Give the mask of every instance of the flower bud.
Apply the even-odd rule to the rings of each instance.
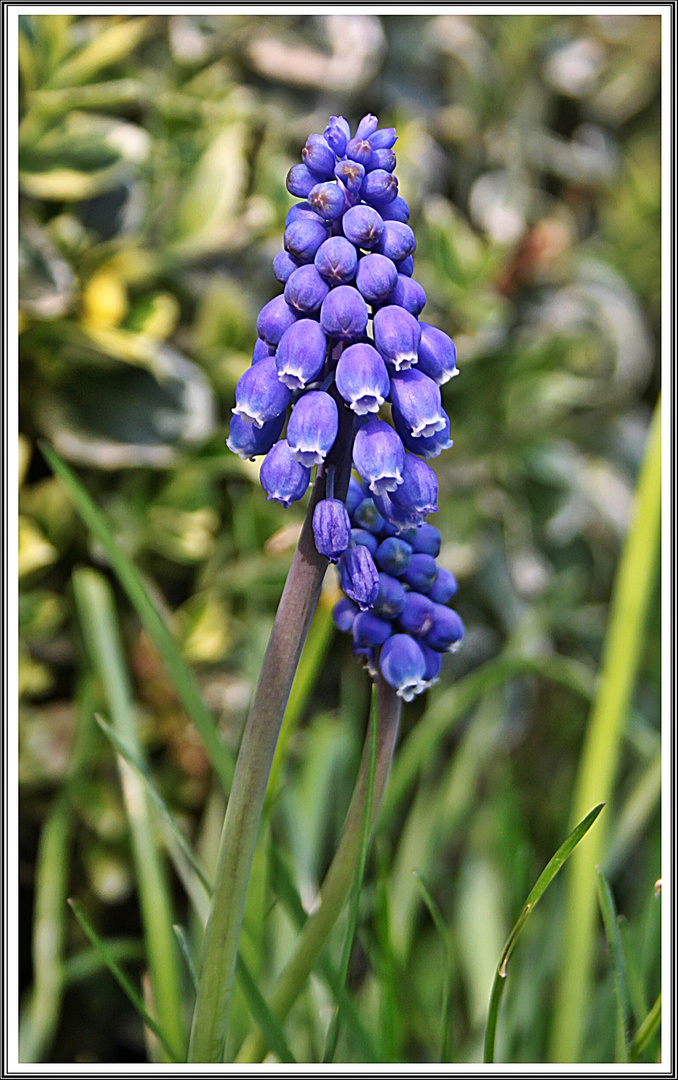
[[[438,529],[434,526],[425,522],[419,528],[415,529],[413,538],[409,541],[415,553],[419,553],[426,554],[435,558],[439,555],[441,548],[441,535]]]
[[[284,235],[284,247],[291,255],[301,263],[307,263],[312,262],[319,247],[327,237],[327,229],[325,225],[319,218],[315,220],[304,217],[293,222],[286,229]]]
[[[346,158],[365,167],[369,161],[372,154],[372,146],[368,139],[356,137],[348,142],[346,149]]]
[[[355,276],[358,258],[354,245],[344,237],[337,236],[329,238],[322,243],[315,256],[314,264],[319,273],[332,285],[341,284],[351,281]]]
[[[345,203],[345,193],[341,186],[335,182],[325,182],[315,186],[308,195],[309,204],[324,220],[331,221],[340,216],[344,209]]]
[[[294,406],[288,423],[287,438],[292,456],[295,460],[308,467],[322,463],[335,441],[338,431],[338,411],[336,403],[330,395],[323,391],[307,391]],[[347,530],[350,534],[350,522],[346,511]]]
[[[344,341],[350,341],[355,340],[363,335],[367,326],[368,318],[368,311],[364,299],[356,289],[347,285],[342,285],[330,291],[323,303],[321,309],[320,322],[326,334],[330,337]]]
[[[404,464],[404,452],[401,440],[392,427],[385,422],[374,419],[365,424],[356,434],[353,451],[353,462],[360,475],[368,484],[371,492],[378,494],[394,491],[402,481],[402,471]]]
[[[348,489],[345,502],[349,514],[353,514],[354,510],[366,496],[366,494],[361,485],[353,476],[350,475]]]
[[[267,344],[262,338],[257,338],[253,350],[251,365],[258,363],[261,360],[267,357],[275,354],[275,346]]]
[[[391,495],[392,502],[399,508],[416,514],[424,519],[429,513],[437,511],[437,503],[438,483],[436,475],[430,467],[411,453],[406,453],[402,476],[402,483]]]
[[[401,262],[415,251],[416,245],[414,234],[409,225],[396,221],[385,221],[383,232],[375,245],[374,250],[386,256],[394,262]]]
[[[365,202],[379,207],[393,201],[397,195],[398,187],[398,181],[394,175],[382,169],[376,169],[365,174],[360,193],[361,197]]]
[[[412,368],[394,374],[390,380],[390,394],[395,424],[396,416],[403,421],[414,440],[420,437],[428,437],[445,428],[446,415],[443,411],[440,391],[435,382],[416,368]]]
[[[316,504],[313,516],[313,527],[316,549],[331,562],[337,562],[342,554],[348,548],[351,541],[351,530],[350,519],[344,503],[336,499],[323,499]]]
[[[397,195],[396,198],[384,206],[380,211],[384,220],[391,220],[406,223],[409,219],[410,214],[408,205],[405,199]]]
[[[356,138],[365,139],[369,139],[378,127],[378,117],[368,113],[359,121],[356,131]]]
[[[371,249],[379,239],[384,227],[384,222],[379,212],[370,206],[359,205],[346,210],[342,220],[342,226],[345,237],[358,247],[364,249]]]
[[[345,152],[347,143],[351,136],[349,123],[341,116],[331,116],[328,126],[324,132],[324,137],[326,142],[338,157],[342,157]]]
[[[412,277],[414,266],[414,261],[412,256],[410,255],[400,263],[398,263],[397,268],[399,275],[410,277]]]
[[[334,172],[336,177],[350,194],[355,195],[359,194],[362,183],[365,173],[365,169],[363,165],[357,162],[349,160],[343,160],[336,165]]]
[[[383,677],[405,701],[410,701],[425,688],[426,661],[422,650],[416,641],[407,634],[393,634],[382,647],[379,663]]]
[[[253,460],[258,456],[266,454],[280,436],[285,420],[284,410],[279,416],[259,427],[252,423],[245,420],[239,415],[233,415],[226,444],[230,450],[244,460]]]
[[[277,348],[275,360],[280,381],[291,390],[300,389],[320,375],[323,369],[326,355],[326,337],[318,322],[312,319],[299,319],[283,335]]]
[[[379,546],[375,555],[375,562],[380,570],[394,577],[401,578],[405,573],[412,557],[412,550],[406,542],[395,537],[387,537]]]
[[[338,360],[335,376],[337,390],[359,417],[370,413],[377,413],[389,394],[390,381],[383,359],[374,347],[366,343],[357,343],[344,350]]]
[[[355,644],[360,647],[377,647],[383,645],[392,634],[392,627],[390,622],[380,618],[371,611],[363,611],[357,616],[353,624],[352,631]]]
[[[427,594],[437,577],[438,569],[434,556],[423,553],[413,553],[407,570],[403,576],[405,583],[418,593]]]
[[[273,268],[276,279],[284,285],[291,275],[300,266],[289,253],[283,249],[277,253],[273,260]]]
[[[365,299],[371,303],[378,303],[384,301],[393,290],[397,282],[397,271],[392,261],[381,254],[368,254],[359,259],[357,268],[356,281],[357,288]]]
[[[329,287],[313,264],[305,264],[292,272],[285,285],[284,296],[287,303],[302,315],[310,314],[319,310],[322,303],[329,291]]]
[[[299,198],[306,199],[311,191],[318,183],[318,176],[313,174],[305,164],[294,164],[287,174],[286,183],[287,190],[294,196]]]
[[[389,619],[395,618],[400,614],[404,607],[407,595],[404,586],[394,577],[381,571],[379,571],[379,589],[373,607],[374,612],[384,618]]]
[[[457,374],[456,361],[456,348],[451,338],[441,330],[425,322],[421,322],[421,336],[419,350],[418,367],[438,384],[442,385]]]
[[[399,272],[395,288],[386,299],[387,304],[398,306],[403,308],[416,317],[420,314],[426,303],[426,294],[421,285],[412,278]]]
[[[277,346],[286,330],[296,322],[298,317],[286,302],[283,295],[279,295],[267,303],[261,310],[257,319],[257,334],[269,345]]]
[[[433,625],[434,619],[434,604],[427,596],[415,591],[406,592],[405,602],[399,617],[400,625],[404,631],[417,637],[426,635]]]
[[[442,666],[442,657],[440,653],[434,651],[421,640],[419,643],[426,661],[426,671],[424,676],[426,688],[430,687],[438,681],[438,677]]]
[[[438,567],[438,576],[430,589],[428,595],[436,603],[442,605],[448,604],[458,590],[458,584],[455,576],[448,570],[442,567]]]
[[[323,223],[322,218],[315,212],[307,201],[303,201],[295,204],[291,207],[286,216],[285,223],[285,228],[299,220],[311,220],[317,222]]]
[[[310,136],[301,154],[303,164],[315,173],[322,179],[328,179],[332,176],[336,160],[333,152],[325,141],[324,136]]]
[[[394,146],[397,139],[396,129],[392,127],[387,128],[381,128],[374,131],[370,136],[370,141],[374,150],[383,149],[390,149]]]
[[[374,534],[363,528],[351,528],[351,541],[354,546],[361,544],[365,546],[369,550],[371,555],[374,556],[379,542],[377,538]]]
[[[454,651],[463,638],[465,631],[464,625],[457,612],[439,604],[435,604],[433,625],[424,638],[425,645],[437,652]]]
[[[238,381],[235,392],[236,406],[233,411],[234,415],[241,416],[243,420],[261,429],[266,423],[275,419],[285,412],[291,400],[291,391],[278,380],[275,357],[271,356],[261,360],[245,371]]]
[[[351,632],[354,620],[360,610],[357,605],[346,597],[342,597],[333,607],[332,612],[333,621],[338,629],[343,632]]]
[[[341,557],[339,564],[341,576],[342,588],[348,597],[356,602],[363,611],[371,607],[378,593],[379,582],[378,573],[371,555],[365,546],[360,545],[356,547],[349,547]]]
[[[372,498],[364,498],[354,510],[352,516],[354,523],[373,534],[378,534],[385,524],[384,520],[379,513]]]
[[[373,327],[375,345],[386,362],[392,364],[396,371],[406,370],[416,363],[421,330],[417,320],[403,308],[391,305],[379,309],[374,316]]]
[[[396,155],[392,149],[373,149],[365,169],[366,172],[370,172],[376,169],[381,169],[392,174],[396,166]]]
[[[306,491],[310,480],[310,470],[293,459],[287,441],[281,440],[275,444],[266,456],[262,464],[260,474],[260,480],[269,500],[279,501],[283,506],[287,507],[293,502],[302,498]]]

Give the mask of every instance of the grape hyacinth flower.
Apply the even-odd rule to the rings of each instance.
[[[399,193],[396,173],[396,132],[368,113],[353,130],[342,116],[331,116],[323,133],[312,133],[287,177],[287,189],[296,201],[287,213],[281,249],[273,260],[273,278],[283,288],[260,310],[252,362],[237,383],[228,447],[242,458],[264,456],[259,478],[268,498],[286,507],[304,497],[313,479],[308,509],[277,612],[241,742],[235,773],[224,782],[229,794],[201,960],[188,1056],[190,1062],[221,1063],[250,871],[274,751],[298,662],[329,561],[335,561],[344,597],[333,609],[337,627],[351,634],[354,652],[375,677],[376,692],[374,808],[379,806],[397,736],[401,700],[409,701],[438,678],[443,652],[456,650],[465,633],[461,617],[447,605],[456,590],[455,577],[437,563],[441,537],[424,519],[437,509],[438,480],[426,461],[451,444],[449,423],[438,389],[456,373],[456,351],[447,335],[419,319],[427,297],[413,277],[415,242],[408,203]],[[342,902],[354,878],[356,849],[350,846],[364,827],[362,795],[351,802],[352,826],[343,831],[334,882]]]
[[[450,421],[441,401],[441,387],[457,374],[455,344],[444,331],[421,319],[427,295],[413,276],[416,244],[408,203],[398,191],[394,127],[379,127],[377,117],[367,114],[353,131],[343,116],[331,116],[324,132],[310,135],[298,162],[287,174],[287,189],[296,200],[286,217],[283,247],[273,259],[274,275],[285,290],[264,306],[257,321],[258,338],[249,371],[240,378],[227,446],[244,459],[265,455],[260,479],[269,497],[288,505],[302,497],[317,467],[317,498],[312,504],[312,532],[317,553],[337,565],[346,598],[335,608],[336,625],[352,635],[357,654],[405,698],[419,692],[438,678],[441,652],[456,648],[464,633],[461,619],[447,607],[458,589],[454,575],[439,565],[440,533],[424,519],[437,510],[438,480],[427,462],[451,446]]]

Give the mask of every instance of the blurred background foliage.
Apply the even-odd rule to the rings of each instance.
[[[103,1062],[144,1060],[142,1025],[106,972],[98,971],[75,919],[40,907],[40,876],[58,867],[62,893],[81,895],[98,928],[139,975],[144,961],[128,828],[111,748],[89,721],[103,694],[89,667],[71,584],[73,568],[86,563],[108,572],[105,552],[87,533],[39,452],[46,438],[74,467],[109,519],[121,548],[134,559],[199,679],[229,745],[235,749],[304,510],[264,502],[254,463],[243,463],[223,447],[235,384],[250,359],[258,308],[280,290],[271,270],[290,200],[283,181],[310,131],[322,131],[331,112],[356,120],[368,110],[398,128],[398,174],[418,241],[415,274],[429,294],[425,317],[455,337],[462,377],[443,388],[456,447],[438,460],[442,562],[460,578],[459,609],[469,630],[464,649],[446,661],[429,705],[469,672],[502,653],[531,658],[535,670],[490,689],[431,745],[424,762],[388,803],[362,898],[362,936],[350,969],[350,985],[387,1061],[436,1060],[445,954],[411,872],[420,869],[450,928],[450,1060],[479,1061],[493,966],[530,885],[567,832],[573,785],[589,709],[587,697],[538,674],[540,661],[560,653],[591,681],[598,668],[613,578],[659,381],[660,246],[659,17],[617,15],[184,15],[137,17],[51,14],[20,17],[20,573],[21,993],[28,994],[42,963],[56,965],[55,1001],[38,1048],[45,1061]],[[248,904],[248,956],[264,992],[295,940],[292,925],[273,900],[265,855],[271,843],[288,858],[305,904],[311,906],[334,848],[353,784],[366,722],[369,684],[352,660],[349,641],[325,632],[317,679],[289,741]],[[638,1020],[659,989],[659,624],[657,592],[608,818],[608,870],[624,927]],[[189,725],[153,645],[112,577],[138,706],[140,733],[158,786],[210,865],[224,808],[197,735]],[[497,1043],[501,1060],[547,1060],[563,895],[557,882],[534,916],[513,961]],[[615,1036],[612,972],[601,927],[584,1061],[612,1061]],[[313,979],[285,1029],[299,1060],[314,1060],[331,1012],[326,990]],[[56,919],[58,955],[43,959],[38,930]],[[424,702],[405,708],[404,737],[416,727]],[[67,826],[54,830],[54,808],[68,795]],[[248,1030],[246,1005],[237,998],[236,1033]],[[173,880],[177,920],[185,919],[185,895]],[[337,1060],[360,1060],[342,1038]],[[334,574],[329,574],[320,616],[331,602]]]

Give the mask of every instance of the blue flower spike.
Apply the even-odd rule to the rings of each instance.
[[[449,417],[442,406],[440,388],[458,373],[455,344],[446,332],[420,319],[426,305],[426,292],[413,276],[416,242],[407,201],[398,193],[394,127],[380,127],[377,117],[367,113],[354,130],[343,116],[331,116],[324,132],[309,135],[298,162],[287,172],[286,187],[296,201],[286,214],[283,247],[273,258],[273,276],[283,290],[260,309],[251,365],[238,381],[227,447],[245,461],[263,457],[259,478],[268,498],[286,507],[304,497],[317,466],[324,496],[313,506],[312,527],[317,552],[336,566],[344,596],[332,609],[336,626],[352,636],[353,653],[407,702],[438,680],[444,652],[457,650],[465,634],[461,617],[447,606],[459,589],[454,574],[437,563],[442,544],[441,533],[424,519],[437,510],[438,482],[427,461],[452,446]],[[350,440],[353,469],[345,499],[335,498],[333,453],[341,429]]]

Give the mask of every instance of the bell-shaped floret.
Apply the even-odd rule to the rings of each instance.
[[[323,369],[326,353],[326,338],[321,326],[313,319],[299,319],[286,332],[281,339],[276,352],[275,360],[280,381],[291,390],[301,389],[320,375]]]
[[[359,416],[378,412],[389,392],[390,381],[383,359],[374,347],[367,343],[356,343],[343,351],[337,363],[335,379],[338,391],[354,412]]]
[[[454,610],[439,604],[434,604],[434,620],[432,626],[424,638],[425,643],[432,649],[437,652],[456,651],[465,633],[464,625],[459,615]]]
[[[459,372],[456,366],[456,348],[451,338],[443,331],[425,322],[421,322],[421,337],[419,347],[418,367],[438,384],[442,385]]]
[[[404,466],[404,451],[401,440],[393,428],[385,422],[374,419],[369,421],[357,432],[354,443],[353,460],[356,469],[369,486],[371,493],[378,494],[394,491],[402,482],[402,470]]]
[[[330,395],[323,391],[307,391],[294,405],[288,425],[287,438],[293,458],[308,467],[322,463],[332,447],[338,433],[338,411],[336,403]],[[350,532],[350,521],[348,527]],[[348,512],[346,518],[348,522]]]
[[[390,394],[395,424],[397,416],[406,426],[409,433],[415,440],[419,437],[429,437],[440,431],[444,430],[447,418],[442,408],[440,389],[435,382],[426,375],[419,371],[418,367],[395,373],[390,380]]]
[[[429,513],[437,511],[437,505],[438,483],[436,475],[431,468],[413,454],[407,453],[402,474],[402,484],[391,493],[391,499],[397,507],[416,514],[424,519]]]
[[[426,661],[422,650],[414,638],[406,634],[394,634],[386,642],[381,650],[379,664],[383,677],[405,701],[411,701],[414,696],[425,689]]]
[[[279,437],[283,428],[286,414],[282,412],[278,417],[258,427],[254,423],[248,422],[239,415],[233,415],[226,444],[230,450],[244,460],[253,460],[257,457],[267,453]]]
[[[306,491],[310,480],[310,470],[293,459],[286,439],[275,444],[265,457],[260,473],[260,481],[267,494],[267,499],[277,501],[286,507],[302,498]]]
[[[396,372],[406,370],[416,364],[421,331],[419,323],[408,311],[401,307],[390,305],[379,309],[374,316],[373,327],[375,345],[386,362],[392,364]]]
[[[317,551],[331,562],[337,562],[342,554],[348,548],[351,541],[351,528],[350,519],[344,503],[336,499],[323,499],[316,504],[313,516],[313,528],[315,543]]]
[[[260,428],[284,413],[291,401],[291,391],[281,383],[278,377],[275,357],[271,356],[261,360],[245,371],[238,381],[235,392],[236,404],[233,415],[241,416],[243,420]]]

